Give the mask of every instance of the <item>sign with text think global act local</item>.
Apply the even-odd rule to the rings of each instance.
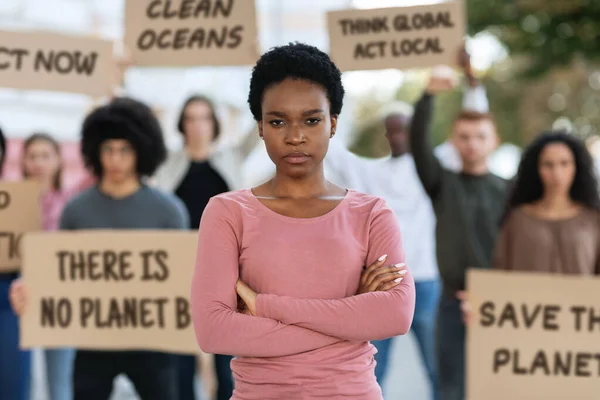
[[[259,55],[255,5],[255,0],[125,0],[125,43],[136,66],[177,67],[241,65],[251,65],[255,63]]]
[[[502,271],[470,270],[467,275],[467,288],[472,314],[467,333],[467,400],[566,400],[570,399],[593,400],[600,398],[600,277]]]
[[[342,71],[383,69],[390,68],[404,69],[429,67],[442,64],[449,65],[457,65],[458,52],[463,42],[465,31],[465,6],[462,0],[456,0],[427,6],[335,11],[327,13],[330,47],[330,54],[333,60]]]
[[[196,252],[197,233],[187,231],[110,231],[94,230],[90,231],[68,231],[29,234],[24,237],[22,246],[23,258],[22,276],[28,292],[29,303],[21,319],[21,346],[27,348],[40,346],[49,348],[62,347],[113,350],[151,350],[193,354],[198,351],[190,315],[189,299]]]
[[[27,90],[42,90],[68,92],[83,94],[98,97],[110,94],[116,81],[116,67],[113,56],[113,42],[96,38],[60,34],[50,32],[0,31],[0,87]]]

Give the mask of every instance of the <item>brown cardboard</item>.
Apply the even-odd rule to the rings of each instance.
[[[255,4],[254,0],[125,0],[125,43],[131,53],[133,64],[138,66],[173,67],[243,65],[251,65],[255,63],[259,54]]]
[[[112,42],[95,38],[43,32],[0,31],[0,87],[29,90],[43,90],[78,93],[93,96],[109,96],[116,82],[116,67],[113,55]]]
[[[588,400],[597,399],[600,389],[600,279],[596,277],[587,277],[499,271],[470,270],[467,276],[468,294],[474,317],[468,326],[467,351],[467,400],[503,400],[507,399],[540,400],[562,400],[569,399]],[[569,373],[554,361],[557,356],[561,362],[567,361],[570,353]],[[490,304],[494,305],[494,322],[490,318]],[[590,325],[590,308],[597,320]],[[573,311],[571,307],[583,307],[581,314]],[[517,320],[518,328],[514,327],[513,314]],[[578,318],[581,324],[578,331],[577,324]],[[497,373],[493,372],[496,361]],[[513,306],[506,306],[509,301]]]
[[[466,23],[464,2],[457,0],[426,6],[335,11],[327,13],[330,48],[330,55],[341,71],[364,70],[376,70],[389,68],[404,69],[430,67],[442,64],[453,66],[457,65],[458,53],[463,41]]]
[[[40,189],[39,185],[33,182],[0,182],[0,273],[7,272],[18,271],[21,265],[22,248],[20,244],[24,233],[34,231],[40,231],[42,223],[41,218]]]
[[[23,241],[24,259],[22,272],[30,303],[21,319],[21,347],[28,348],[40,346],[48,348],[63,347],[114,350],[137,349],[185,353],[198,353],[199,349],[196,343],[189,313],[189,298],[196,251],[197,233],[187,231],[108,231],[106,230],[27,234]],[[97,264],[94,268],[75,270],[75,276],[71,275],[71,256],[61,252],[74,252],[77,261],[82,253],[87,267]],[[109,318],[112,303],[114,318]],[[126,302],[131,308],[125,313]]]

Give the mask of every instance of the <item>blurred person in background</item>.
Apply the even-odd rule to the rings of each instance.
[[[552,273],[589,276],[600,274],[600,196],[597,190],[597,181],[592,157],[581,140],[565,132],[545,132],[536,138],[524,151],[512,192],[508,200],[494,254],[493,267],[502,270]],[[462,292],[464,319],[470,321],[471,309],[467,300],[467,294]]]
[[[457,116],[452,127],[451,141],[459,152],[462,167],[461,171],[457,172],[444,168],[434,153],[430,135],[434,96],[455,87],[458,79],[451,68],[435,68],[423,95],[416,105],[410,132],[411,147],[418,174],[425,190],[431,199],[437,219],[436,232],[436,250],[439,269],[443,285],[438,311],[436,330],[436,347],[438,362],[439,397],[443,400],[464,400],[465,367],[464,362],[465,330],[461,315],[460,302],[456,294],[464,289],[466,268],[471,267],[486,267],[490,265],[500,219],[507,194],[508,182],[488,171],[488,160],[498,143],[496,128],[490,115],[465,110]]]
[[[61,216],[60,230],[119,229],[187,229],[189,225],[188,216],[184,206],[176,197],[145,185],[143,179],[152,175],[167,155],[160,124],[148,106],[135,100],[127,98],[115,98],[108,104],[97,108],[86,117],[82,129],[82,154],[86,164],[98,179],[98,184],[84,191],[68,202]],[[142,400],[177,399],[177,371],[176,358],[171,354],[155,351],[128,351],[76,350],[74,376],[74,400],[107,400],[111,395],[114,379],[123,372],[130,379]],[[11,287],[11,304],[20,316],[28,305],[27,292],[23,282],[18,282]]]
[[[18,318],[11,308],[9,301],[9,293],[11,285],[14,281],[18,279],[19,274],[15,272],[4,273],[0,271],[0,399],[21,400],[29,400],[30,395],[31,357],[30,351],[19,349],[19,327]],[[6,158],[6,140],[0,128],[0,175]]]
[[[47,231],[57,231],[61,214],[66,203],[72,193],[62,189],[62,160],[60,150],[60,144],[50,135],[43,133],[35,133],[24,140],[21,166],[23,178],[40,183],[42,194],[41,202],[42,210],[42,228]],[[74,354],[74,349],[65,348],[63,349],[47,349],[43,350],[46,363],[46,374],[48,382],[49,400],[72,400],[72,377]]]
[[[213,103],[206,96],[194,95],[186,100],[180,112],[177,127],[183,138],[184,150],[170,154],[165,163],[155,176],[154,181],[159,187],[172,192],[185,203],[190,219],[190,229],[198,230],[202,214],[211,197],[238,187],[240,183],[241,169],[245,154],[235,154],[239,149],[231,149],[216,153],[214,147],[221,134],[221,125]],[[179,400],[195,400],[196,357],[192,355],[178,355]],[[214,358],[214,365],[217,382],[217,400],[229,400],[233,392],[233,378],[230,366],[233,356],[216,354]],[[252,143],[259,141],[255,138],[246,145],[248,154],[251,150]]]

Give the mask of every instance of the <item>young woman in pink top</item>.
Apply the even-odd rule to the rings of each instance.
[[[42,187],[42,219],[44,231],[54,231],[58,229],[58,224],[63,208],[73,192],[64,190],[61,183],[62,177],[62,161],[59,144],[52,136],[42,133],[36,133],[27,138],[24,142],[22,160],[22,174],[25,179],[30,179],[39,182]],[[72,382],[71,378],[74,356],[74,349],[46,349],[44,352],[50,400],[70,400],[72,396]]]
[[[379,198],[338,187],[324,179],[323,164],[330,140],[334,137],[344,93],[340,72],[327,55],[314,47],[302,44],[292,44],[273,49],[261,57],[254,68],[250,85],[249,103],[268,153],[276,168],[276,174],[271,180],[255,188],[230,192],[212,198],[202,216],[191,296],[192,317],[198,342],[204,352],[235,355],[232,365],[235,381],[234,400],[334,399],[380,400],[382,395],[374,374],[374,348],[368,341],[406,334],[411,326],[415,299],[413,278],[406,267],[397,220],[388,206]]]

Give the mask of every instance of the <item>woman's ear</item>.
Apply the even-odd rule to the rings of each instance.
[[[331,127],[330,138],[333,138],[334,134],[335,135],[337,128],[338,115],[332,115],[330,118],[331,123]]]
[[[257,124],[259,134],[260,138],[264,140],[263,134],[263,130],[262,121],[258,121]]]

